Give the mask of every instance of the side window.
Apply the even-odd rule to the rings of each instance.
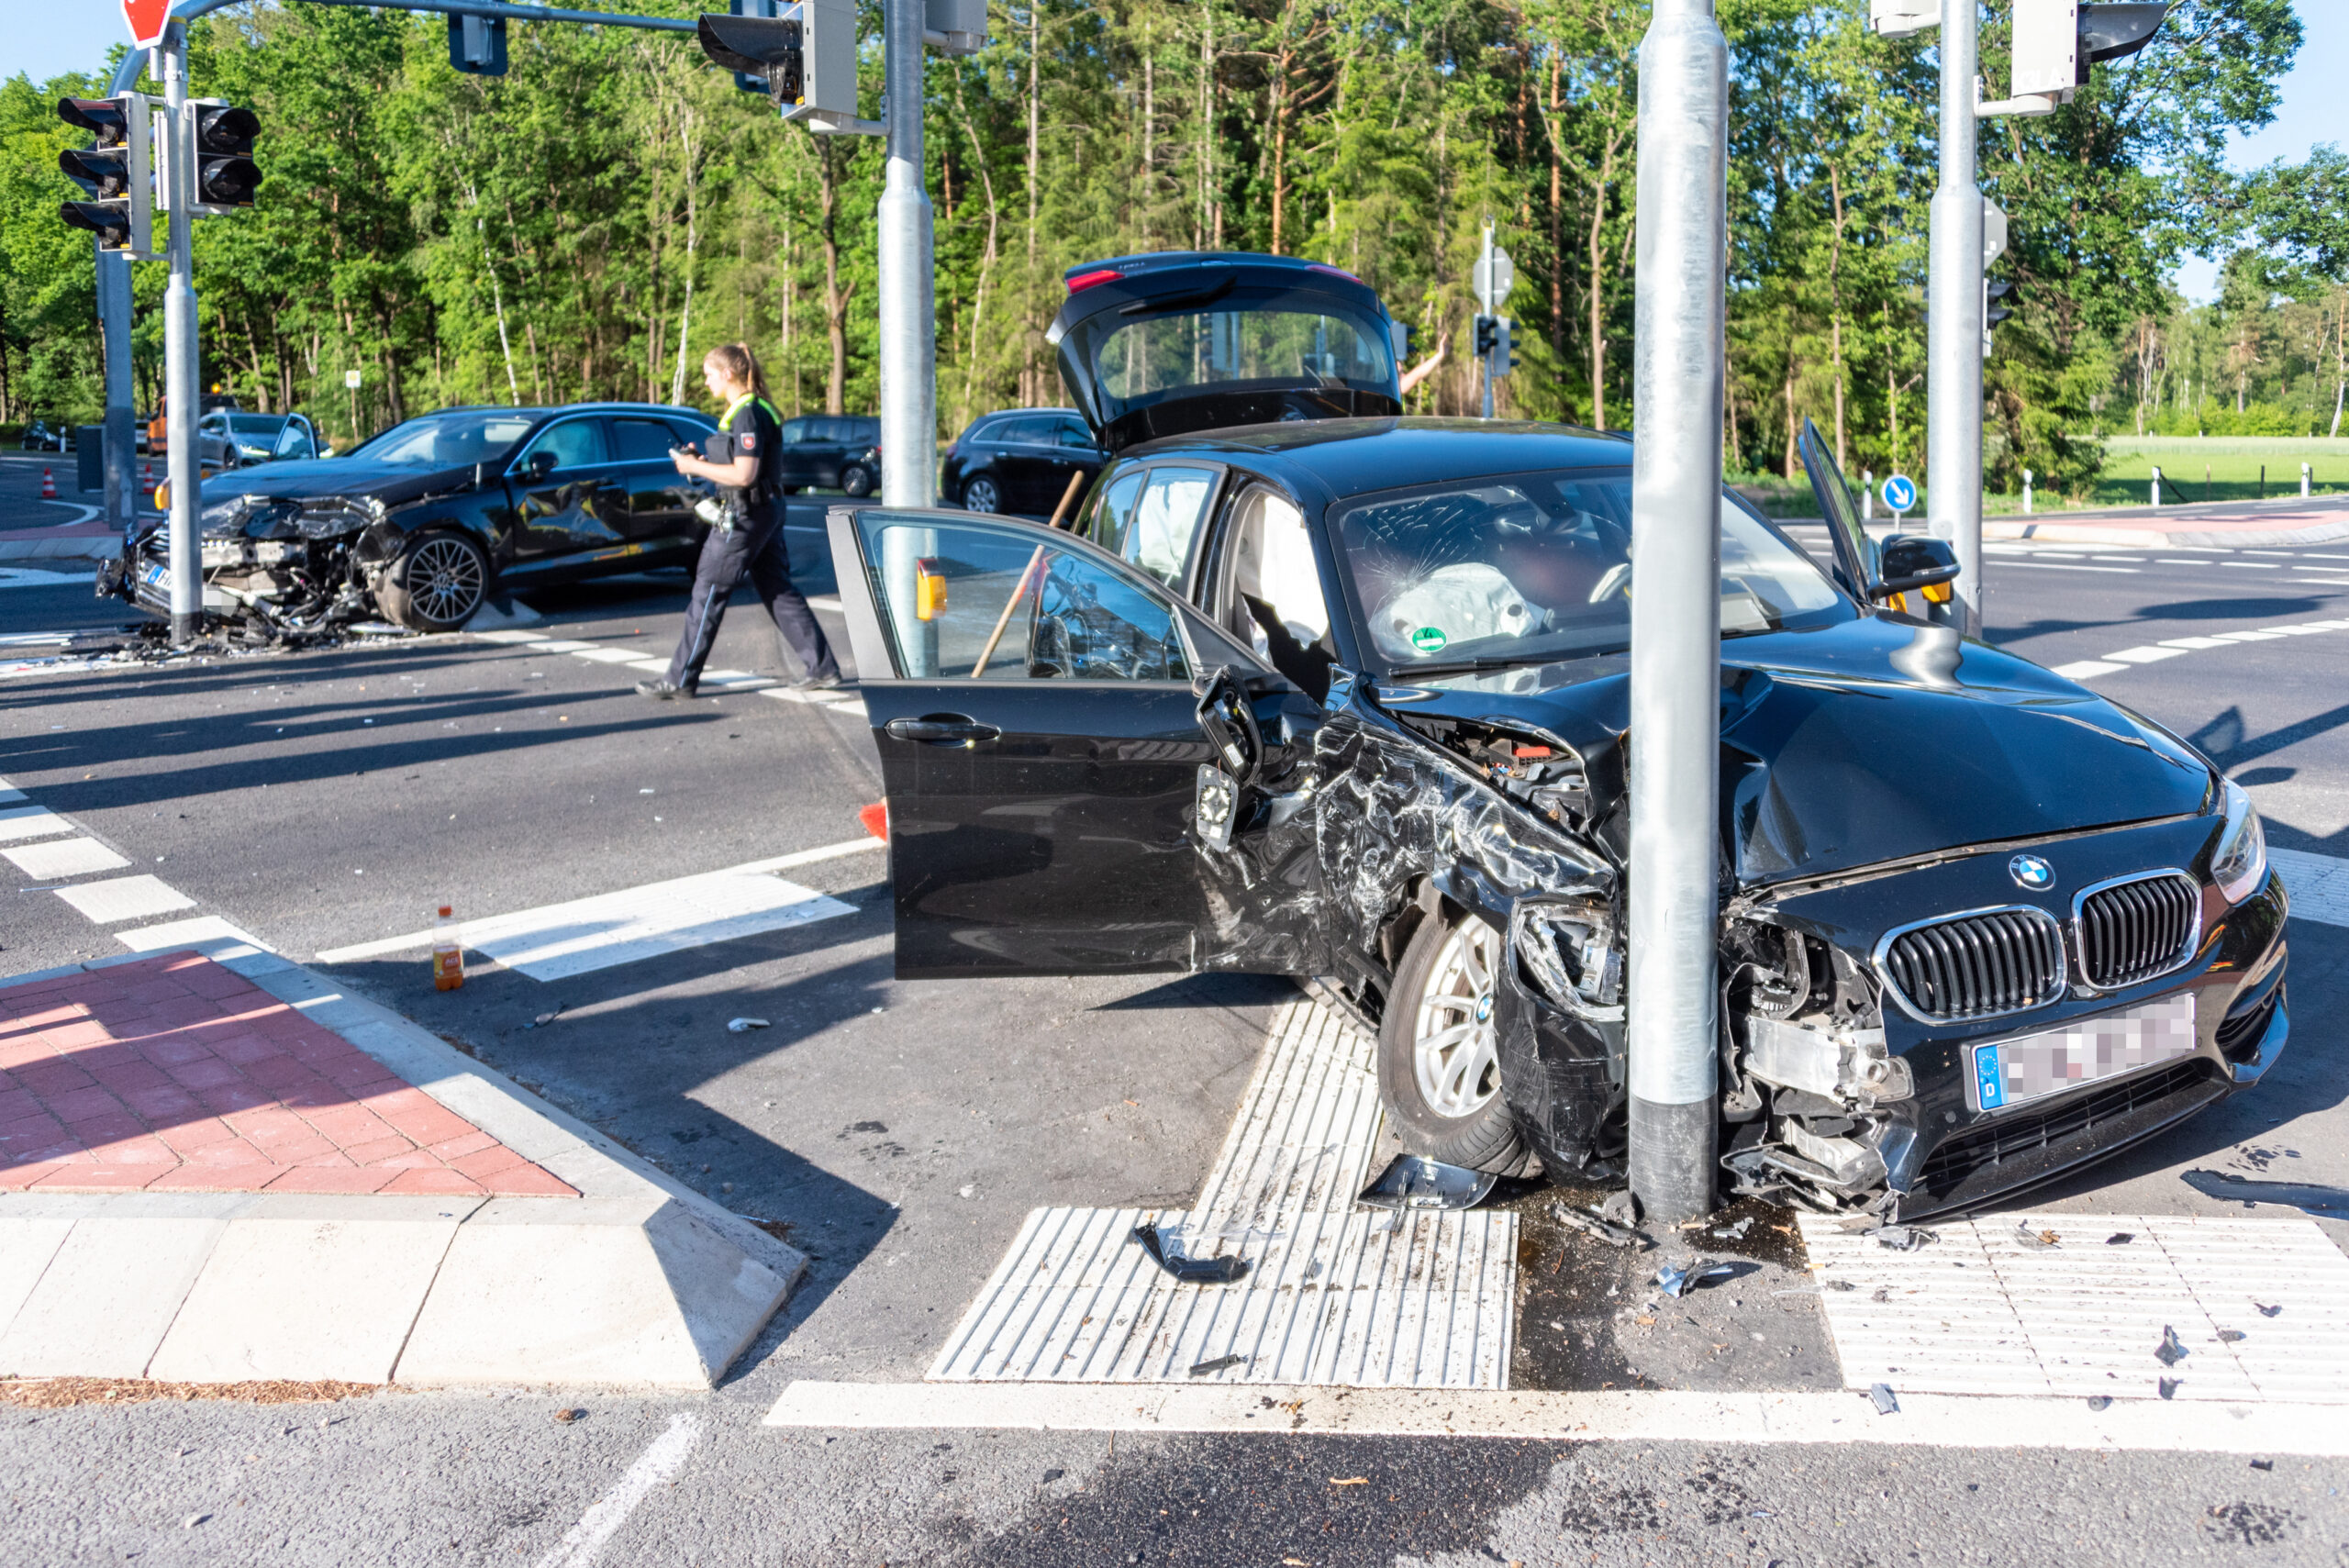
[[[853,421],[836,417],[817,421],[815,439],[825,443],[842,444],[853,439]]]
[[[1234,506],[1225,538],[1216,617],[1225,630],[1319,700],[1327,695],[1330,671],[1336,660],[1327,600],[1304,517],[1294,502],[1261,484],[1251,488]]]
[[[624,417],[613,419],[612,426],[617,449],[615,456],[621,463],[667,461],[669,447],[677,439],[669,424],[654,419]]]
[[[1052,440],[1048,421],[1030,417],[1009,420],[991,434],[989,439],[999,444],[1028,444],[1047,443]]]
[[[1148,469],[1115,551],[1175,591],[1182,591],[1195,536],[1214,492],[1217,474],[1213,469],[1163,464]]]
[[[1134,508],[1145,474],[1141,470],[1131,470],[1117,477],[1103,492],[1085,531],[1095,542],[1113,554],[1124,555]]]
[[[538,451],[552,452],[556,471],[596,464],[608,460],[600,420],[579,417],[551,426],[531,441],[521,456],[526,467]]]
[[[1063,447],[1082,449],[1091,449],[1094,445],[1093,438],[1085,425],[1079,420],[1063,418],[1056,422],[1055,428],[1058,443]]]
[[[779,440],[785,445],[802,444],[811,439],[809,430],[812,421],[803,417],[784,421],[780,428]]]
[[[1081,550],[1061,545],[1038,533],[931,521],[907,522],[868,512],[859,517],[872,589],[900,677],[1003,680],[1188,681],[1191,667],[1172,598],[1155,585],[1135,581]]]

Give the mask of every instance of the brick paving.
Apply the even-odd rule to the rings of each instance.
[[[0,989],[0,1191],[83,1192],[170,1191],[576,1196],[574,1189],[396,1076],[366,1053],[228,970],[194,952],[178,952]]]

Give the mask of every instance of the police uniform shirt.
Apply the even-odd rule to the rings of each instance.
[[[705,440],[705,453],[710,462],[729,463],[738,456],[752,456],[758,464],[752,482],[740,495],[746,507],[771,502],[780,491],[774,475],[780,458],[780,422],[772,407],[754,395],[737,399],[723,417],[719,430]]]

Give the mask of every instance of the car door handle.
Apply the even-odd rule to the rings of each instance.
[[[957,716],[944,716],[941,717],[892,719],[885,727],[885,732],[897,740],[936,744],[966,744],[1000,738],[999,728]]]

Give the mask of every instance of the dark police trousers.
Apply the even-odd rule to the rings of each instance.
[[[783,507],[778,504],[767,508],[765,521],[747,523],[729,531],[709,530],[697,562],[686,622],[665,678],[673,684],[689,689],[698,683],[733,591],[747,574],[774,620],[781,645],[788,650],[805,677],[837,676],[838,663],[805,598],[791,581],[783,528]]]

